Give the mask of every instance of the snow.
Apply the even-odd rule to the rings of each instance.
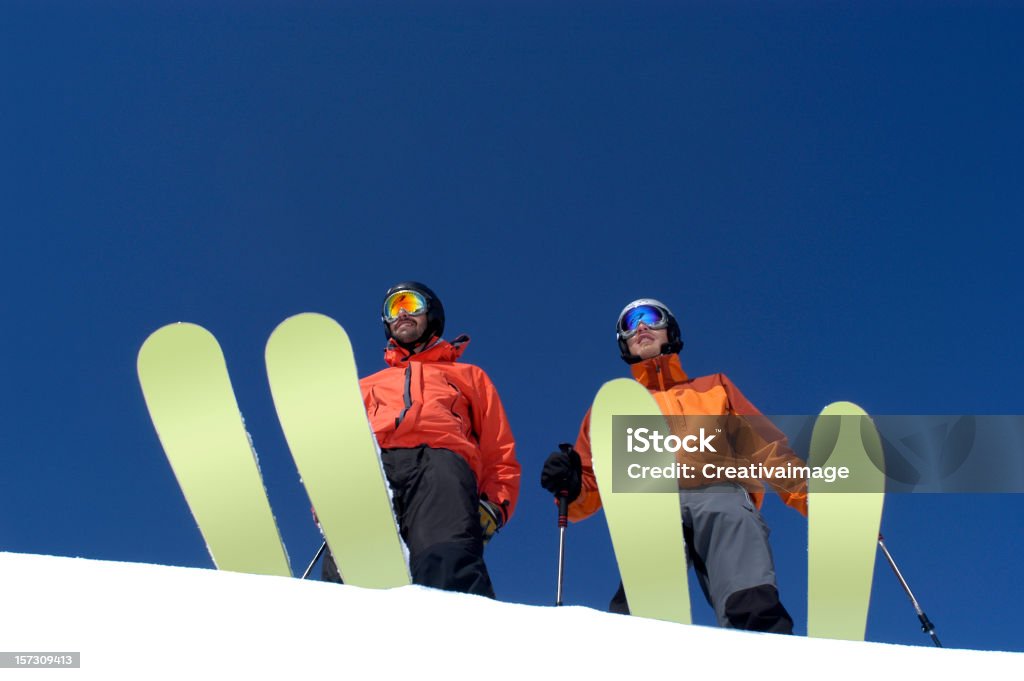
[[[662,678],[742,678],[750,673],[769,679],[817,678],[822,672],[830,679],[894,678],[897,674],[1017,678],[1024,667],[1024,654],[811,639],[688,626],[609,614],[581,607],[541,607],[512,604],[413,586],[383,591],[294,579],[220,572],[213,570],[8,553],[0,553],[3,600],[0,621],[0,650],[7,652],[81,652],[81,669],[36,669],[29,676],[71,678],[163,678],[192,674],[202,678],[228,671],[233,679],[247,672],[258,672],[260,678],[321,678],[327,675],[353,678],[526,679],[554,676],[591,679],[624,678],[660,674]],[[0,669],[3,678],[19,673]]]

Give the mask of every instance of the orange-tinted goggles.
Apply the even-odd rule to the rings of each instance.
[[[424,296],[416,291],[406,290],[395,292],[387,298],[384,304],[383,313],[385,319],[389,324],[399,318],[400,313],[404,312],[408,315],[415,316],[421,315],[427,312],[428,305]]]

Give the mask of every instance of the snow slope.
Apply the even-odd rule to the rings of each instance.
[[[596,679],[638,677],[719,679],[724,678],[835,679],[893,678],[898,674],[1019,678],[1024,668],[1024,654],[943,649],[810,639],[687,626],[603,613],[580,607],[539,607],[505,603],[418,587],[376,591],[311,581],[220,572],[211,570],[7,553],[0,553],[2,605],[0,651],[81,652],[81,669],[0,670],[0,677],[129,678],[207,677],[228,671],[232,678],[253,671],[260,678],[319,678],[335,674],[349,678],[533,679],[540,676]]]

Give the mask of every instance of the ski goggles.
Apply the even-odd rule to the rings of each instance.
[[[621,316],[618,325],[618,333],[620,338],[624,340],[632,338],[637,332],[641,323],[650,329],[655,330],[667,327],[669,322],[667,311],[657,306],[648,304],[642,304],[628,310]]]
[[[390,323],[396,321],[402,312],[411,316],[417,316],[427,313],[428,305],[426,298],[417,291],[403,290],[391,294],[385,301],[383,309],[383,315],[386,322]]]

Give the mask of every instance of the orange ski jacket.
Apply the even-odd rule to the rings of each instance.
[[[665,416],[761,416],[760,412],[723,373],[692,379],[683,371],[677,354],[662,355],[631,365],[634,378],[649,390]],[[743,428],[742,434],[730,433],[729,443],[719,443],[715,454],[705,452],[691,453],[680,450],[676,457],[678,462],[693,465],[698,472],[704,464],[727,465],[759,463],[767,467],[805,464],[789,447],[786,437],[765,419],[753,419],[754,426],[742,419],[731,419],[730,429]],[[569,519],[581,520],[595,513],[602,505],[593,470],[590,437],[590,413],[589,409],[583,420],[575,446],[580,455],[583,469],[581,494],[570,506]],[[785,503],[807,516],[807,496],[805,480],[771,478],[770,483]],[[745,487],[758,509],[763,504],[764,486],[759,480],[743,478],[728,481]],[[680,478],[680,488],[698,487],[723,481],[698,478],[691,480]]]
[[[473,365],[456,363],[469,341],[468,336],[461,336],[450,343],[440,339],[424,350],[413,355],[391,341],[385,352],[385,360],[389,367],[361,380],[360,385],[371,426],[381,448],[410,448],[423,446],[455,452],[466,460],[476,477],[480,494],[506,511],[506,521],[515,510],[520,482],[520,466],[515,455],[514,439],[496,389],[483,370]]]

